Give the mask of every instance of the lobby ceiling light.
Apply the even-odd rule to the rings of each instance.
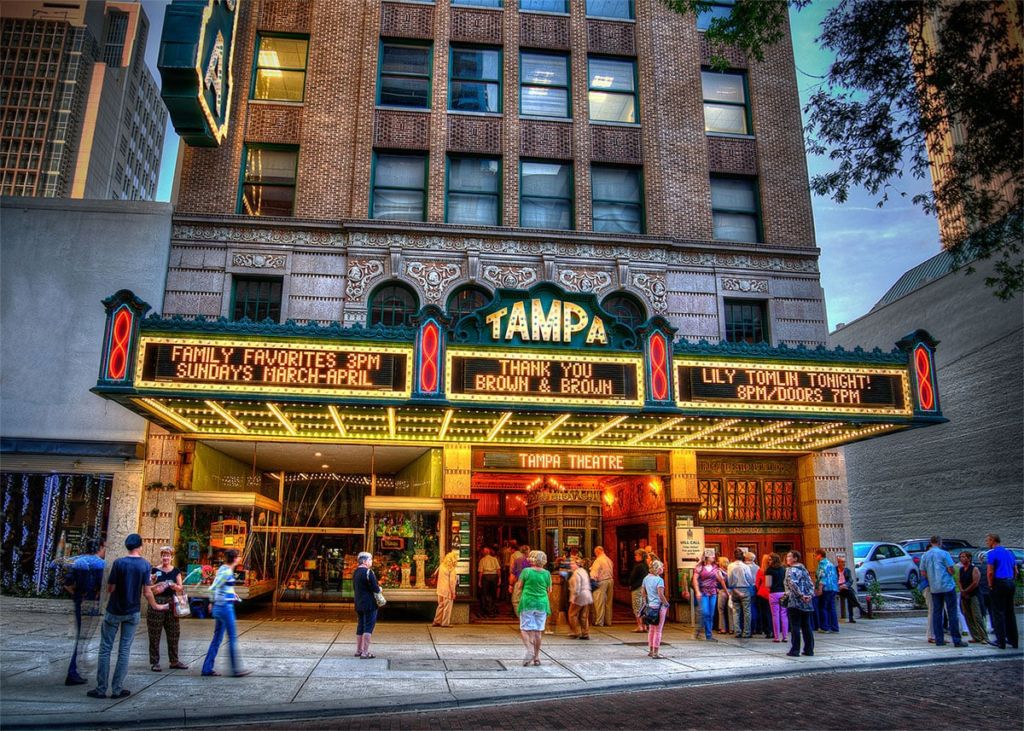
[[[246,434],[250,432],[243,424],[219,405],[212,401],[207,400],[203,402],[212,410],[233,426],[239,431]]]
[[[268,401],[266,405],[268,409],[286,429],[291,435],[297,435],[298,433],[296,428],[280,409],[278,406]]]
[[[328,404],[327,408],[330,415],[341,438],[347,438],[347,432],[343,422],[337,409],[333,404]]]
[[[438,434],[438,440],[444,440],[446,436],[452,419],[454,414],[454,409],[446,409]]]
[[[544,439],[556,430],[571,417],[571,413],[565,413],[556,418],[536,434],[533,441],[538,442]]]
[[[197,432],[202,430],[197,425],[188,419],[176,413],[157,400],[148,398],[144,398],[139,401],[152,411],[182,428],[187,431],[192,431]]]
[[[396,422],[396,415],[394,407],[387,407],[387,416],[389,435],[393,440],[396,436],[397,431]]]
[[[719,442],[718,447],[725,447],[740,442],[749,442],[759,435],[783,428],[793,422],[791,421],[780,421],[770,423],[723,440]]]
[[[612,419],[580,440],[583,443],[588,443],[597,437],[612,429],[629,418],[629,415],[624,415]]]
[[[731,419],[714,423],[706,428],[678,440],[671,445],[674,447],[679,447],[707,436],[720,429],[726,429],[742,421],[741,419]]]
[[[638,444],[683,421],[683,417],[674,417],[653,426],[641,433],[629,439],[626,444],[633,445]]]
[[[491,429],[486,437],[486,441],[491,442],[497,435],[512,416],[513,412],[509,411],[510,412],[504,412]]]

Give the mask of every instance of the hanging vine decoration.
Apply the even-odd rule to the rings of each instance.
[[[64,538],[70,516],[71,497],[75,476],[67,474],[62,481],[61,498],[61,517],[60,524],[62,538]],[[62,556],[55,557],[54,569],[50,584],[50,593],[56,596],[63,593],[63,581],[65,573],[65,568]]]
[[[105,494],[109,480],[101,477],[97,482],[96,514],[94,519],[93,536],[99,538],[101,535],[102,527],[103,507],[105,503]]]
[[[25,474],[22,478],[21,490],[22,494],[22,503],[21,518],[22,534],[20,543],[12,554],[13,585],[19,585],[24,589],[29,589],[30,577],[21,573],[21,567],[22,557],[27,549],[30,532],[27,519],[30,501],[29,475]]]
[[[45,478],[43,502],[40,512],[33,569],[33,578],[36,592],[43,592],[46,581],[46,570],[49,562],[48,558],[50,554],[57,509],[57,501],[55,497],[59,490],[60,480],[58,475],[51,474]]]
[[[7,546],[13,527],[13,516],[10,510],[10,505],[14,494],[13,475],[9,474],[4,476],[4,488],[2,505],[3,523],[2,546]],[[10,572],[4,570],[0,583],[5,589],[10,588],[11,584],[11,579]]]

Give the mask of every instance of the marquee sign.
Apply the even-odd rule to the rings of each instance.
[[[577,474],[586,473],[606,474],[620,472],[633,472],[646,474],[667,472],[667,459],[663,453],[616,452],[600,451],[579,451],[573,452],[546,450],[487,450],[473,451],[473,465],[476,470],[521,471],[553,473],[566,472]]]
[[[136,388],[201,392],[205,391],[343,396],[358,398],[408,398],[410,394],[412,349],[406,346],[385,346],[361,347],[355,344],[301,344],[203,338],[182,338],[142,336],[140,344],[135,384]]]
[[[227,135],[232,91],[234,41],[238,17],[238,0],[173,0],[165,12],[158,62],[162,82],[161,95],[176,131],[188,145],[210,147],[220,145]]]
[[[643,403],[642,358],[638,355],[556,355],[547,353],[529,353],[477,351],[465,351],[452,348],[448,353],[446,368],[447,378],[446,391],[450,401],[460,401],[519,403],[598,404],[621,406],[639,406]]]
[[[728,409],[788,411],[826,411],[834,413],[851,413],[897,415],[910,415],[912,411],[907,369],[842,366],[812,366],[792,364],[765,364],[745,362],[710,362],[706,360],[677,359],[678,405],[683,408],[710,407]]]

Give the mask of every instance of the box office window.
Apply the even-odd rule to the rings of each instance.
[[[371,218],[381,220],[405,220],[420,221],[425,220],[425,205],[427,170],[427,156],[423,154],[410,154],[378,153],[375,158],[373,187],[371,199]]]
[[[589,60],[589,103],[591,120],[625,123],[634,123],[638,122],[636,86],[635,61],[592,57]]]
[[[594,165],[591,170],[592,184],[592,203],[593,231],[605,233],[642,233],[644,228],[642,177],[639,169],[631,168]]]
[[[751,130],[746,86],[746,76],[741,73],[721,73],[703,70],[701,74],[705,128],[706,132],[737,134],[749,134]]]
[[[522,52],[520,56],[520,115],[525,116],[534,116],[566,119],[570,117],[569,90],[569,57],[564,54],[551,54],[531,52]]]
[[[572,182],[572,167],[570,163],[535,161],[522,161],[521,165],[520,188],[520,223],[521,227],[552,229],[574,229],[573,221],[572,204],[573,187]]]
[[[747,300],[743,299],[731,300],[724,301],[726,333],[726,341],[754,344],[768,342],[769,336],[767,322],[766,302],[759,300]]]
[[[308,38],[302,37],[260,35],[257,40],[256,65],[251,93],[251,99],[299,102],[303,101],[308,52]]]
[[[452,47],[450,53],[449,109],[453,111],[500,113],[501,93],[501,52],[497,49],[489,49],[458,47]]]
[[[713,225],[713,239],[720,240],[747,242],[757,242],[761,241],[760,228],[760,214],[757,185],[753,179],[718,176],[712,176],[710,181]]]
[[[237,321],[246,318],[254,322],[260,322],[269,319],[276,323],[281,321],[282,279],[245,277],[235,276],[233,279],[232,320]]]
[[[593,17],[610,18],[627,20],[634,18],[634,4],[633,0],[586,0],[586,16]]]
[[[238,212],[253,216],[293,216],[295,196],[298,148],[290,147],[249,145],[245,147],[243,165],[243,181]]]
[[[500,160],[492,158],[451,156],[448,161],[447,182],[446,219],[449,223],[493,226],[500,225],[500,202],[499,198],[501,169]]]
[[[418,45],[382,41],[380,53],[378,91],[378,105],[421,109],[430,109],[432,50],[430,44]]]

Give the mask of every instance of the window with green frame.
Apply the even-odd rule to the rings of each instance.
[[[502,70],[501,53],[499,49],[474,48],[453,46],[450,51],[449,109],[453,111],[487,112],[497,113],[501,111],[501,76]]]
[[[246,318],[254,322],[261,322],[268,319],[280,323],[281,316],[282,282],[281,278],[249,277],[232,275],[232,303],[231,320],[238,321]]]
[[[519,0],[519,9],[522,11],[527,11],[544,12],[566,14],[569,12],[569,0]]]
[[[705,128],[707,132],[738,134],[750,134],[749,111],[747,104],[746,83],[745,74],[734,72],[714,72],[706,69],[701,72]]]
[[[713,223],[713,239],[746,242],[760,242],[760,209],[758,200],[759,196],[756,181],[749,178],[718,176],[711,176],[711,195]]]
[[[571,117],[569,89],[569,58],[567,54],[533,52],[521,51],[520,56],[520,116],[535,116],[567,119]]]
[[[261,35],[257,37],[256,64],[250,98],[260,100],[302,102],[304,98],[304,90],[308,52],[308,37]]]
[[[642,233],[644,228],[642,182],[641,171],[636,168],[594,165],[591,170],[593,231],[604,233]]]
[[[484,7],[495,8],[501,8],[503,4],[501,0],[452,0],[452,6],[459,6]]]
[[[420,221],[425,220],[425,205],[427,170],[427,155],[423,153],[391,153],[379,152],[375,155],[373,171],[373,185],[371,199],[371,218],[381,220],[405,220]]]
[[[368,325],[402,326],[411,324],[411,318],[417,311],[419,307],[417,296],[408,286],[400,282],[394,281],[385,283],[376,288],[368,301]]]
[[[530,228],[556,229],[569,230],[575,229],[573,211],[573,184],[572,163],[564,162],[523,160],[520,164],[520,226]]]
[[[381,41],[380,54],[377,105],[424,109],[429,109],[431,105],[431,90],[432,48],[431,44],[415,44],[390,41]]]
[[[590,57],[588,65],[590,120],[595,121],[606,121],[628,123],[638,122],[636,86],[635,61],[600,57]]]
[[[293,216],[295,193],[298,148],[268,145],[245,145],[243,157],[242,188],[239,198],[239,213],[255,216]]]
[[[500,160],[493,158],[461,156],[451,156],[448,160],[447,180],[446,221],[450,223],[497,226],[501,221],[500,198],[499,200],[501,169]]]
[[[634,18],[634,4],[633,0],[586,0],[586,15],[589,17],[595,17],[621,19],[627,20]]]
[[[708,8],[698,13],[696,19],[697,29],[701,31],[707,30],[710,26],[711,22],[717,19],[724,19],[729,17],[735,4],[735,0],[712,0]]]
[[[742,342],[750,344],[767,343],[769,336],[768,321],[765,301],[761,300],[735,299],[725,299],[724,304],[726,342]]]
[[[488,304],[493,296],[485,289],[477,285],[468,284],[458,288],[448,298],[446,310],[454,323],[463,317],[474,312]]]

